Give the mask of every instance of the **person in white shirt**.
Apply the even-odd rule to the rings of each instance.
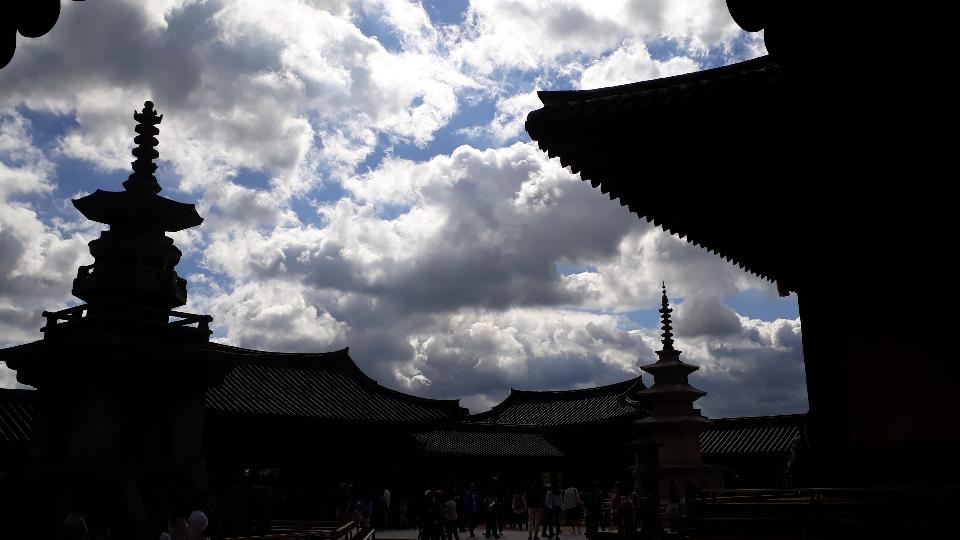
[[[559,487],[555,486],[547,491],[544,498],[544,510],[543,531],[542,535],[548,538],[560,535],[559,518],[562,508],[563,502]]]

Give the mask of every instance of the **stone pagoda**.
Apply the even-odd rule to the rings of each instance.
[[[177,202],[158,195],[161,189],[154,175],[161,118],[148,100],[141,112],[134,112],[136,130],[133,169],[120,192],[98,190],[72,203],[87,218],[110,226],[89,244],[95,263],[80,267],[71,292],[86,303],[54,312],[45,312],[44,339],[0,350],[0,360],[16,371],[18,381],[38,388],[31,440],[29,477],[22,479],[22,508],[8,509],[21,522],[38,527],[30,532],[38,537],[53,537],[69,511],[84,511],[95,520],[109,515],[116,535],[126,538],[156,538],[160,517],[169,513],[173,499],[201,500],[206,493],[202,451],[204,428],[203,396],[207,388],[220,382],[229,370],[231,363],[209,343],[211,317],[172,311],[187,302],[187,283],[174,271],[182,254],[166,234],[199,225],[202,221],[193,204]]]
[[[202,221],[193,204],[180,203],[158,195],[161,189],[154,175],[157,165],[152,161],[158,157],[156,135],[163,116],[156,113],[152,102],[146,101],[143,111],[133,113],[137,121],[134,154],[133,172],[123,184],[124,192],[98,191],[73,201],[74,206],[88,219],[109,225],[111,230],[101,232],[100,238],[89,243],[90,251],[95,260],[95,264],[80,267],[73,285],[73,294],[86,302],[89,317],[106,319],[127,329],[132,325],[143,331],[156,324],[165,326],[173,308],[185,305],[187,296],[186,281],[178,276],[174,269],[182,254],[165,232],[174,232],[200,225]],[[206,317],[195,318],[202,330],[193,337],[206,339]]]
[[[634,422],[642,436],[635,442],[637,467],[636,474],[637,483],[649,492],[656,483],[661,500],[666,500],[671,480],[675,482],[681,496],[688,481],[703,488],[722,488],[722,468],[702,464],[700,457],[698,435],[709,427],[711,421],[693,406],[694,401],[705,395],[704,391],[689,385],[688,376],[700,368],[680,360],[681,351],[674,349],[670,307],[664,282],[660,310],[662,325],[662,350],[657,351],[658,361],[640,368],[653,376],[653,385],[637,392],[637,398],[650,412],[650,416]]]

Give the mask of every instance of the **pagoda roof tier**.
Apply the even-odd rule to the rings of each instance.
[[[797,229],[796,201],[813,195],[818,178],[810,178],[804,186],[772,180],[770,173],[796,161],[790,152],[817,152],[817,141],[800,135],[807,105],[798,97],[800,85],[774,60],[766,56],[748,61],[688,74],[594,90],[538,92],[544,107],[528,114],[525,127],[529,134],[550,157],[560,157],[560,163],[647,221],[720,255],[749,272],[792,288],[796,281],[799,256],[784,239]],[[837,195],[847,187],[832,185],[831,192]],[[671,200],[683,200],[676,204],[664,204]]]
[[[699,414],[690,414],[658,415],[636,420],[633,425],[644,430],[673,431],[684,431],[691,430],[700,431],[712,426],[713,420],[703,416]]]
[[[686,363],[678,359],[672,359],[668,360],[663,360],[641,366],[640,369],[645,372],[649,373],[655,377],[661,374],[672,373],[688,375],[700,369],[698,366]]]
[[[324,353],[284,353],[253,350],[211,343],[212,350],[233,357],[237,364],[218,386],[208,389],[205,399],[206,409],[218,412],[305,418],[329,421],[407,424],[425,423],[467,417],[467,410],[459,405],[459,400],[441,400],[418,397],[384,387],[363,373],[350,357],[347,349]]]
[[[489,411],[472,416],[469,421],[507,425],[520,425],[550,427],[616,420],[626,418],[635,418],[645,415],[646,411],[636,402],[636,394],[645,387],[641,376],[613,384],[584,389],[553,391],[535,391],[511,389],[510,394],[500,403],[496,405]]]
[[[656,395],[659,400],[663,398],[659,396],[671,395],[682,396],[694,396],[701,397],[707,393],[686,383],[659,383],[636,393],[638,399],[642,401]]]
[[[169,232],[175,232],[200,225],[203,221],[193,204],[177,202],[154,193],[133,191],[114,192],[97,189],[94,193],[72,201],[73,205],[88,219],[113,226],[148,224],[153,228]]]

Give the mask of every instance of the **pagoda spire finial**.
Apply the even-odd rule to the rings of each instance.
[[[665,280],[662,285],[662,290],[661,307],[659,311],[661,315],[662,325],[662,342],[664,351],[673,351],[673,338],[671,322],[671,314],[673,310],[669,306],[669,302],[666,291]]]
[[[141,112],[134,111],[134,118],[137,122],[135,129],[137,136],[133,139],[137,146],[131,152],[137,158],[132,163],[133,172],[123,184],[124,188],[128,191],[136,191],[157,193],[162,190],[153,174],[158,166],[152,161],[158,158],[159,154],[155,148],[159,143],[155,136],[160,133],[156,126],[161,123],[163,115],[158,115],[151,101],[146,101]]]

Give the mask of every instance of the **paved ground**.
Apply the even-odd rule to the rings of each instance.
[[[414,528],[412,529],[376,529],[376,540],[417,540],[418,530]],[[506,528],[500,536],[500,540],[527,540],[527,531]],[[559,540],[586,540],[581,529],[581,533],[571,533],[565,527],[559,537]],[[477,534],[475,540],[486,540],[480,529],[477,529]],[[460,540],[471,540],[468,532],[466,533],[460,533]]]

